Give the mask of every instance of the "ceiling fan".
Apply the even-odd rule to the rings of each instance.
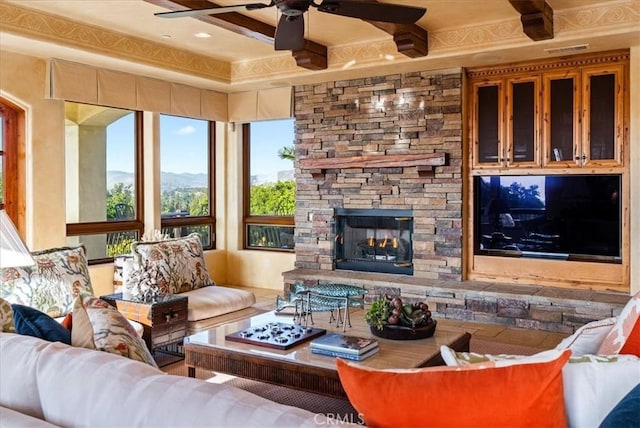
[[[166,18],[191,17],[205,15],[220,14],[244,10],[251,11],[276,6],[282,14],[276,27],[275,38],[275,50],[302,50],[304,43],[304,13],[308,11],[309,7],[313,7],[322,12],[365,20],[404,24],[413,24],[426,13],[426,8],[391,4],[379,3],[369,0],[321,0],[320,4],[312,0],[271,0],[268,4],[256,3],[200,9],[194,9],[155,13],[155,16]]]

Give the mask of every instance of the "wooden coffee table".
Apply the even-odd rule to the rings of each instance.
[[[252,327],[261,326],[268,322],[293,323],[293,317],[270,312],[229,323],[186,337],[184,343],[185,362],[190,377],[195,377],[195,369],[200,368],[224,373],[305,391],[341,398],[347,398],[341,385],[335,365],[335,358],[312,354],[308,342],[298,345],[286,350],[275,349],[226,340],[224,336]],[[447,323],[439,320],[434,337],[424,339],[400,341],[377,338],[380,348],[378,353],[358,363],[363,366],[380,369],[397,368],[413,368],[442,365],[443,361],[440,356],[440,345],[446,345],[457,351],[468,351],[471,334]],[[364,323],[364,310],[352,310],[351,315],[352,327],[347,329],[344,334],[367,337],[372,337],[369,327]],[[342,333],[342,326],[328,323],[329,313],[314,313],[314,327],[322,328],[330,332]]]

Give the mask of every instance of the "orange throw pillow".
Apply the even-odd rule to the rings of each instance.
[[[67,329],[71,331],[72,329],[72,312],[69,312],[61,322],[61,325]]]
[[[421,426],[462,428],[467,427],[509,427],[567,427],[567,421],[564,404],[562,370],[571,354],[570,350],[550,351],[548,361],[536,362],[499,362],[458,367],[438,367],[402,370],[383,370],[373,369],[339,359],[336,360],[338,374],[349,400],[362,416],[368,427],[398,427]]]

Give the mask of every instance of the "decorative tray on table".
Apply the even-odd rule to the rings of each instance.
[[[318,337],[326,333],[325,329],[316,328],[277,322],[272,322],[257,326],[253,326],[225,336],[226,340],[238,342],[271,348],[285,350]]]

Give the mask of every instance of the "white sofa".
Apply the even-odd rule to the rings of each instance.
[[[76,427],[234,427],[292,427],[345,425],[341,421],[296,408],[276,403],[237,388],[185,377],[168,375],[151,366],[116,355],[10,333],[0,333],[0,424],[3,428],[53,426]]]

